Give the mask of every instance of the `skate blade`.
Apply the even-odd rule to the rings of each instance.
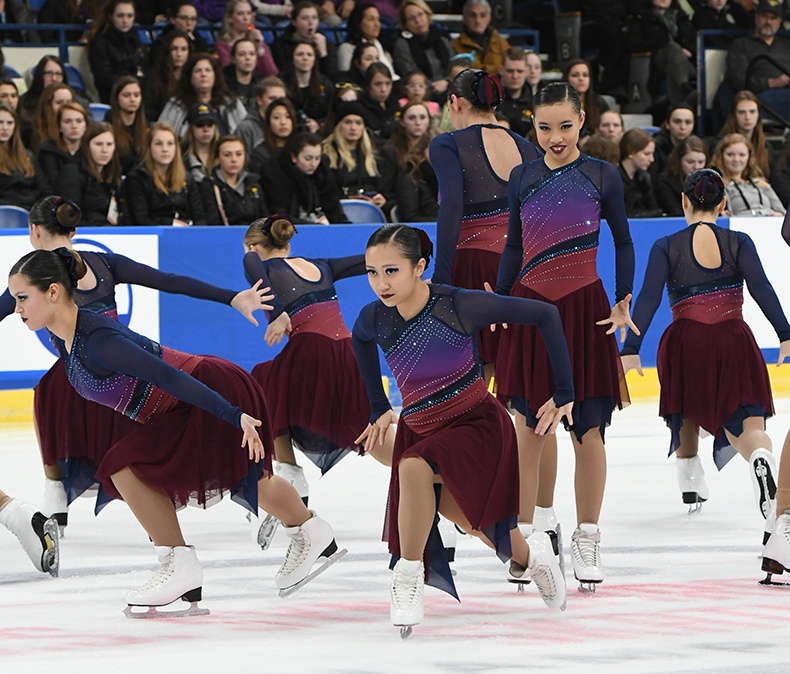
[[[287,588],[279,590],[279,597],[284,598],[293,594],[317,576],[321,574],[347,554],[348,549],[341,549],[329,556],[324,563],[319,568],[314,570],[303,579],[297,583]]]
[[[772,573],[768,573],[765,579],[758,581],[759,585],[775,587],[786,588],[790,588],[790,582],[779,582],[772,579]]]
[[[596,586],[603,581],[579,581],[578,591],[583,594],[590,595],[594,595],[596,592]]]
[[[59,527],[55,519],[51,518],[46,520],[43,526],[43,542],[46,547],[41,557],[42,570],[49,573],[52,577],[58,577],[59,569]]]
[[[260,525],[257,536],[257,541],[263,551],[267,550],[270,546],[276,531],[281,521],[268,513]]]
[[[407,638],[412,634],[413,628],[412,626],[400,626],[400,638],[403,640]]]
[[[699,513],[702,509],[703,501],[698,501],[687,505],[688,506],[687,516],[688,515],[690,516]]]
[[[123,612],[127,618],[136,619],[149,619],[180,618],[198,616],[211,614],[209,609],[199,607],[197,602],[191,602],[190,607],[184,610],[162,611],[157,610],[158,607],[150,606],[149,607],[128,605]],[[146,609],[141,611],[136,611],[133,609]]]

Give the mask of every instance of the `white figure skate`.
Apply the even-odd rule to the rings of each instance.
[[[703,467],[699,455],[686,458],[679,456],[676,460],[678,485],[682,496],[683,503],[688,505],[688,513],[692,514],[700,511],[703,503],[709,499],[709,490],[705,478]]]
[[[59,527],[59,534],[62,539],[68,522],[68,506],[67,495],[61,481],[45,478],[44,494],[42,512],[48,517],[56,520]]]
[[[37,570],[44,572],[57,578],[59,567],[59,550],[58,527],[54,519],[48,518],[41,513],[36,511],[35,507],[17,499],[9,499],[0,510],[0,523],[7,527],[19,540],[24,550]]]
[[[600,558],[600,530],[596,523],[581,523],[572,535],[571,544],[571,553],[575,578],[580,582],[579,591],[585,593],[595,593],[597,584],[603,582],[604,574]]]
[[[284,527],[285,532],[291,539],[285,558],[275,578],[275,582],[280,591],[278,596],[283,597],[291,595],[347,554],[347,549],[338,550],[331,526],[310,510],[312,517],[299,526],[291,527]],[[321,566],[314,570],[313,566],[321,557],[325,560]]]
[[[391,602],[390,615],[392,624],[400,629],[400,635],[403,640],[410,635],[414,626],[420,623],[424,616],[424,566],[422,560],[407,560],[400,557],[393,570],[390,595]]]
[[[536,531],[545,531],[550,537],[555,554],[558,558],[559,564],[564,576],[565,570],[562,532],[561,525],[558,523],[555,512],[553,507],[546,507],[536,506],[534,511],[533,520],[533,526]]]
[[[763,517],[767,519],[775,508],[777,467],[775,459],[772,453],[766,449],[759,448],[752,453],[749,460],[751,478],[758,506]]]
[[[790,587],[790,583],[772,581],[772,575],[781,575],[786,571],[790,571],[790,512],[786,512],[776,518],[774,528],[763,549],[762,570],[768,574],[760,583],[764,585],[785,586]]]
[[[193,546],[181,546],[175,547],[155,546],[160,566],[148,582],[136,590],[129,592],[126,597],[127,607],[123,613],[129,618],[166,618],[208,615],[210,610],[198,607],[198,603],[202,598],[203,571]],[[170,611],[158,611],[157,607],[169,605],[179,599],[189,602],[189,609]],[[133,611],[138,607],[146,607],[146,611]]]
[[[531,583],[531,579],[528,573],[525,573],[525,568],[511,559],[507,564],[506,569],[506,580],[511,583],[516,584],[518,594],[525,592],[526,586]],[[518,529],[526,541],[531,536],[534,531],[533,524],[528,523],[518,522]]]
[[[438,524],[438,529],[447,558],[448,562],[451,563],[455,561],[455,556],[457,540],[457,535],[456,526],[449,520],[440,514]],[[455,570],[452,574],[455,575]]]
[[[273,461],[273,468],[274,474],[285,479],[294,486],[305,505],[308,505],[309,495],[309,486],[304,475],[303,467],[297,465]],[[276,531],[280,523],[279,519],[267,513],[261,522],[257,530],[256,540],[262,550],[267,550],[270,546]]]

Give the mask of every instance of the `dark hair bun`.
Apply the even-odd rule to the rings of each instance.
[[[67,232],[74,231],[81,219],[81,210],[75,203],[63,197],[59,197],[52,207],[51,211],[52,221],[54,226]]]
[[[253,225],[257,224],[260,228],[261,233],[266,236],[271,246],[267,247],[284,248],[287,246],[297,230],[289,215],[281,214],[274,214],[264,219],[256,221]]]
[[[721,175],[713,169],[704,168],[692,172],[687,177],[684,183],[683,192],[694,207],[713,209],[721,203],[725,195],[725,186]]]
[[[476,72],[471,84],[470,98],[472,105],[476,107],[495,108],[502,102],[504,95],[502,84],[498,78],[482,70]]]
[[[419,236],[421,257],[424,258],[427,264],[432,256],[433,252],[433,244],[428,234],[424,230],[417,228],[413,228]]]

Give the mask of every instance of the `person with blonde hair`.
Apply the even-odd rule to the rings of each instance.
[[[229,0],[226,6],[219,38],[215,44],[221,65],[225,67],[231,64],[233,47],[236,42],[242,39],[248,40],[254,44],[256,58],[255,71],[263,77],[276,75],[278,71],[271,50],[265,42],[262,33],[253,23],[255,15],[249,0]]]
[[[732,101],[730,112],[719,135],[719,139],[731,133],[738,133],[744,136],[751,142],[756,162],[766,179],[772,178],[773,156],[770,147],[767,142],[762,121],[761,104],[757,95],[750,91],[744,90],[736,93]]]
[[[125,185],[130,225],[175,225],[206,224],[205,212],[198,187],[186,172],[175,132],[170,126],[161,122],[154,122],[148,131],[146,147],[142,162],[128,174]]]

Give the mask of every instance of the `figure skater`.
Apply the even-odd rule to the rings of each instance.
[[[12,498],[0,489],[0,523],[18,538],[24,550],[37,570],[50,574],[54,577],[58,576],[59,556],[59,542],[57,522],[53,518],[48,518],[31,505],[18,499]]]

